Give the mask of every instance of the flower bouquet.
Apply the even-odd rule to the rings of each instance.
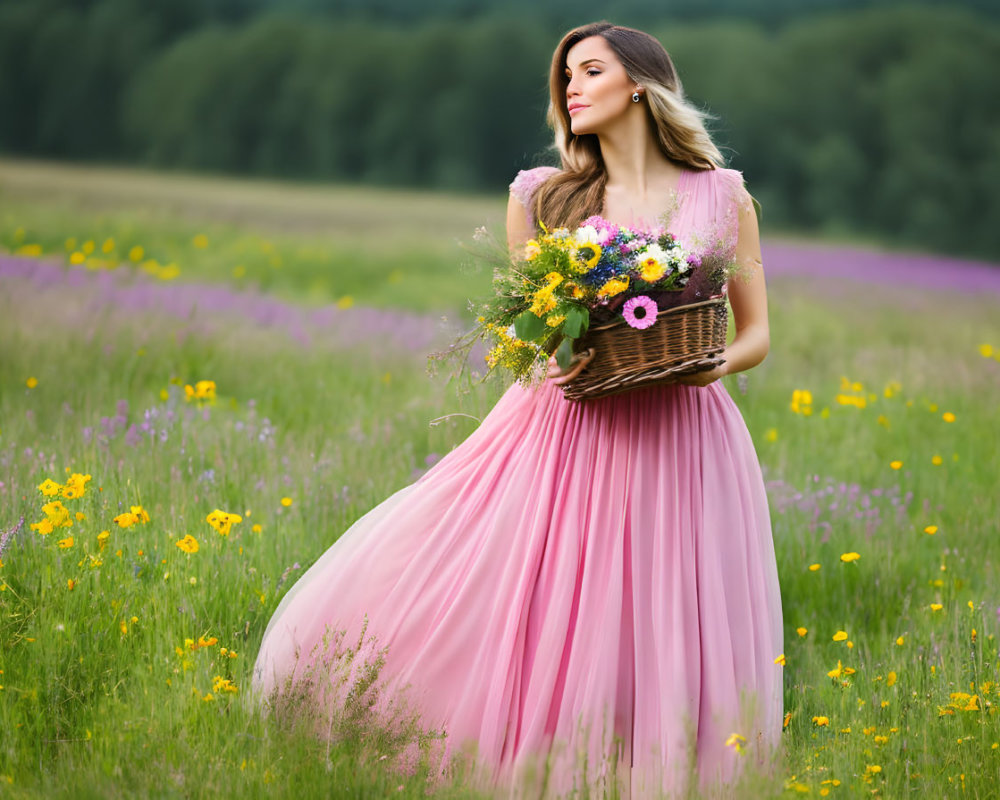
[[[491,341],[486,361],[490,371],[501,366],[526,384],[542,376],[551,355],[566,370],[576,353],[591,347],[595,350],[594,360],[563,391],[572,399],[601,396],[649,382],[664,382],[669,376],[714,366],[725,343],[725,300],[720,290],[731,265],[720,254],[721,248],[697,254],[684,248],[674,235],[662,228],[646,232],[619,226],[593,215],[572,232],[568,228],[542,229],[542,234],[526,243],[520,258],[508,258],[494,270],[494,296],[476,309],[478,326],[471,336]],[[686,333],[677,342],[677,321],[691,316],[684,311],[705,306],[707,301],[708,342],[690,342]],[[710,275],[709,285],[718,290],[705,302],[676,306],[676,300],[695,274]]]

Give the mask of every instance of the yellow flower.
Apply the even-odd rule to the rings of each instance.
[[[238,692],[238,687],[229,680],[218,675],[216,675],[213,680],[213,691],[217,692],[225,692],[234,694]]]
[[[139,522],[138,517],[134,514],[130,512],[123,512],[123,513],[113,518],[113,522],[122,528],[127,528]]]
[[[770,428],[765,431],[765,437],[766,441],[771,442],[775,442],[778,437],[778,432],[776,428]]]
[[[833,641],[839,642],[847,640],[848,636],[847,632],[842,630],[838,630],[833,636]]]
[[[895,642],[897,646],[903,646],[905,642],[905,638],[904,636],[901,636],[897,637],[896,642]]]
[[[198,552],[199,545],[196,539],[189,534],[182,539],[176,542],[175,545],[183,551],[190,554]]]
[[[848,563],[856,561],[860,558],[859,554],[855,552],[849,552],[841,555],[840,560],[845,563]]]
[[[640,275],[643,281],[650,283],[654,283],[662,278],[667,269],[654,257],[650,256],[639,263],[640,271]]]
[[[981,356],[985,358],[989,358],[993,356],[994,348],[989,344],[985,343],[980,345],[978,349]]]
[[[49,479],[47,479],[37,486],[38,489],[44,496],[51,497],[55,496],[61,492],[63,486]]]
[[[71,527],[73,523],[68,510],[60,501],[56,500],[46,504],[41,509],[51,521],[54,527]]]
[[[830,721],[827,716],[813,716],[812,720],[816,726],[820,727],[824,726],[828,726]]]
[[[122,619],[119,624],[120,631],[122,635],[126,635],[128,632],[128,628],[127,623]]]
[[[804,627],[798,627],[796,630],[797,634],[801,637],[805,637],[808,633],[808,629]]]
[[[73,536],[69,536],[65,538],[58,541],[57,543],[60,549],[68,549],[73,547],[74,541]]]
[[[814,563],[810,565],[809,565],[808,569],[813,572],[817,571],[821,568],[821,564],[819,563]]]
[[[106,254],[111,253],[114,249],[114,242],[113,238],[107,238],[104,242],[101,249]]]
[[[286,507],[290,507],[292,505],[293,501],[291,497],[283,497],[280,502],[282,506]]]
[[[955,421],[956,417],[954,413],[949,411],[943,413],[942,418],[946,423],[951,423]]]
[[[810,390],[794,389],[790,404],[790,408],[794,413],[807,416],[812,414],[812,396]]]
[[[886,685],[889,687],[893,686],[897,680],[897,673],[893,671],[890,671],[887,676]]]
[[[616,296],[626,290],[629,285],[629,279],[627,276],[623,279],[613,278],[606,282],[598,291],[597,296],[602,299]]]
[[[777,665],[784,666],[786,665],[786,658],[784,653],[781,653],[774,659],[773,663]]]
[[[348,309],[354,306],[354,298],[350,295],[345,295],[338,299],[336,304],[338,308],[343,309]]]
[[[935,525],[929,525],[924,528],[924,532],[929,535],[935,535],[939,528]]]
[[[839,659],[838,662],[837,667],[827,673],[830,678],[840,678],[855,674],[856,671],[852,668],[843,666],[841,661]]]
[[[49,535],[54,529],[54,525],[52,521],[49,517],[47,517],[37,523],[33,523],[29,527],[37,532],[41,535]]]
[[[71,579],[67,579],[67,590],[71,591],[75,588],[76,582],[75,580]]]
[[[573,255],[576,271],[582,274],[590,271],[599,262],[602,252],[602,248],[595,243],[585,243],[576,249]]]
[[[939,466],[943,463],[943,459],[940,455],[936,454],[931,459],[932,465]]]
[[[262,530],[262,525],[258,523],[255,523],[252,527],[251,529],[253,533],[260,533]]]
[[[27,378],[26,383],[27,388],[32,389],[36,388],[38,384],[38,379],[32,376],[32,377]]]
[[[524,245],[524,256],[525,260],[530,261],[534,260],[541,252],[541,248],[537,240],[531,239]]]
[[[192,240],[192,244],[197,248],[202,249],[206,248],[209,244],[207,236],[204,234],[199,234],[194,236]]]
[[[110,532],[108,530],[104,530],[98,534],[97,539],[99,549],[104,549],[110,536]]]
[[[868,765],[866,768],[866,773],[870,775],[875,774],[881,773],[882,769],[881,765]]]
[[[742,744],[746,742],[746,738],[736,733],[732,733],[725,742],[725,747],[731,747],[736,753],[741,754],[743,750]]]
[[[142,260],[144,255],[144,249],[141,245],[136,245],[131,248],[129,252],[129,259],[134,262],[138,262]]]
[[[73,473],[67,481],[65,486],[62,490],[62,496],[71,499],[82,497],[85,493],[86,489],[86,485],[93,477],[89,474]]]
[[[206,517],[206,521],[223,536],[228,536],[232,525],[243,521],[241,515],[229,513],[216,509]]]
[[[931,603],[929,607],[932,612],[936,612],[943,609],[943,605],[939,603]]]
[[[895,470],[899,470],[902,467],[903,463],[901,460],[895,460],[890,463],[890,467]]]

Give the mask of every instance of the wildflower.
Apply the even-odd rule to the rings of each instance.
[[[185,398],[187,402],[194,400],[212,403],[216,400],[216,385],[214,381],[208,380],[199,380],[192,386],[189,384],[184,386],[185,394]]]
[[[813,572],[817,571],[821,568],[821,564],[819,563],[814,563],[810,565],[809,565],[808,569]]]
[[[122,635],[126,635],[128,632],[127,624],[123,619],[119,624],[120,631]]]
[[[725,740],[725,747],[731,747],[738,754],[742,754],[743,750],[742,744],[746,742],[745,738],[737,733],[733,733]]]
[[[787,728],[791,721],[792,717],[792,712],[786,712],[786,713],[783,719],[783,728]]]
[[[38,384],[38,379],[32,376],[32,377],[27,378],[26,383],[27,388],[32,389],[36,388]]]
[[[901,460],[895,460],[890,463],[890,467],[895,470],[899,470],[902,467],[903,463]]]
[[[198,552],[199,545],[196,539],[189,534],[174,544],[183,551],[190,554]]]
[[[113,522],[122,528],[127,528],[139,522],[138,517],[134,514],[130,512],[123,512],[123,513],[113,518]]]
[[[765,431],[765,437],[766,441],[771,442],[775,442],[778,437],[778,432],[776,428],[770,428]]]
[[[899,646],[903,646],[905,642],[905,638],[901,634],[896,640],[896,645]]]
[[[931,603],[929,607],[932,612],[940,611],[943,607],[943,605],[939,603]]]
[[[203,249],[207,247],[209,243],[207,236],[204,234],[197,234],[192,238],[192,243],[196,248]]]
[[[53,497],[60,493],[63,487],[59,484],[50,479],[47,479],[37,486],[38,490],[46,497]]]
[[[889,671],[886,682],[887,687],[891,687],[896,683],[897,679],[897,673],[893,671]]]
[[[238,687],[229,680],[218,675],[216,675],[213,680],[213,691],[217,692],[225,692],[234,694],[238,692]]]
[[[810,390],[794,389],[789,407],[794,413],[807,416],[812,414],[812,396]]]
[[[72,527],[72,521],[68,510],[60,501],[56,500],[46,504],[41,508],[54,527]]]
[[[524,245],[524,256],[525,260],[530,261],[534,260],[541,252],[541,248],[537,240],[531,239]]]
[[[243,521],[241,515],[229,513],[216,509],[206,517],[206,521],[223,536],[228,536],[232,525]]]
[[[108,530],[104,530],[98,534],[97,539],[99,549],[103,550],[106,545],[108,540],[110,536],[110,532]]]
[[[845,563],[848,563],[856,561],[860,558],[860,554],[853,552],[849,552],[841,555],[840,560]]]
[[[943,462],[943,458],[940,455],[936,454],[932,456],[931,463],[936,466],[940,466]]]
[[[811,719],[817,727],[829,726],[830,719],[826,716],[815,716]]]
[[[288,497],[283,497],[280,502],[282,506],[286,507],[290,507],[293,502],[292,498]]]
[[[956,415],[949,411],[943,413],[942,418],[946,423],[953,423],[956,419]]]
[[[842,630],[838,630],[833,636],[833,641],[840,642],[838,641],[843,641],[847,640],[848,636],[847,632]]]
[[[666,272],[666,265],[670,256],[655,242],[637,254],[637,262],[642,280],[648,283],[654,283],[662,278]]]
[[[796,630],[797,634],[801,637],[805,637],[808,633],[808,629],[804,627],[798,627]]]
[[[74,499],[84,496],[86,489],[86,485],[93,477],[89,474],[72,473],[65,486],[61,490],[62,496],[69,499]]]
[[[621,279],[615,278],[610,279],[598,290],[597,297],[600,299],[608,299],[616,296],[626,290],[629,285],[629,279],[627,276]]]
[[[580,246],[574,251],[573,256],[575,271],[581,274],[587,273],[597,265],[600,259],[602,253],[602,249],[599,244],[589,242]]]
[[[786,658],[784,653],[781,653],[774,659],[773,663],[777,665],[784,666],[786,665]]]
[[[72,579],[67,579],[67,590],[71,591],[74,589],[76,585],[76,581]]]
[[[929,535],[935,535],[939,528],[935,525],[929,525],[924,528],[924,532]]]
[[[350,295],[345,295],[337,300],[336,304],[339,309],[343,309],[345,310],[351,308],[354,304],[354,298]]]
[[[58,541],[57,543],[60,549],[67,549],[72,548],[74,544],[74,540],[73,536],[69,536],[65,538]]]
[[[623,307],[622,313],[626,322],[630,327],[640,330],[648,328],[655,323],[658,311],[656,302],[647,296],[639,295],[626,301]]]
[[[829,677],[836,679],[854,674],[857,671],[852,668],[843,666],[841,661],[839,659],[838,662],[837,667],[827,673]]]
[[[978,350],[981,356],[985,358],[989,358],[993,356],[993,346],[987,343],[979,345]]]
[[[262,529],[262,528],[261,524],[257,523],[255,523],[252,527],[251,529],[253,533],[261,533]]]
[[[142,261],[144,254],[144,248],[139,245],[134,245],[130,250],[128,255],[130,260],[134,262],[138,262]]]
[[[30,524],[30,529],[34,530],[41,535],[48,535],[55,529],[52,520],[48,517],[47,517],[37,523]]]

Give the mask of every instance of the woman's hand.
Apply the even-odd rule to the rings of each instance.
[[[726,365],[722,364],[712,369],[683,375],[677,377],[677,382],[688,385],[699,386],[707,386],[727,374]]]
[[[596,352],[592,349],[588,349],[580,353],[574,355],[568,370],[564,372],[559,366],[554,356],[549,359],[547,377],[555,384],[560,386],[571,382],[593,359]]]

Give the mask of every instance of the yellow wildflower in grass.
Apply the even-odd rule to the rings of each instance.
[[[192,238],[192,243],[196,248],[203,249],[208,247],[209,241],[205,234],[198,234]]]
[[[145,252],[143,247],[139,245],[134,245],[129,251],[128,255],[130,260],[134,262],[138,262],[142,261]]]
[[[939,603],[931,603],[929,607],[932,612],[936,612],[943,609],[943,605]]]
[[[92,478],[91,474],[72,473],[61,491],[63,497],[71,499],[75,499],[84,496],[86,489],[86,485]]]
[[[743,750],[742,746],[746,741],[745,737],[739,734],[734,732],[725,740],[725,746],[733,749],[738,754],[742,754]]]
[[[206,517],[206,521],[223,536],[228,536],[230,532],[232,525],[243,521],[241,515],[229,513],[216,509]]]
[[[37,488],[40,493],[48,497],[53,497],[60,493],[63,487],[51,479],[47,479],[40,484],[39,484]]]
[[[212,403],[217,399],[216,394],[217,387],[214,381],[208,380],[199,380],[192,387],[190,384],[184,386],[185,394],[185,400],[190,403],[192,400],[205,401]]]
[[[106,254],[110,254],[114,250],[115,244],[113,238],[108,237],[102,245],[102,252]]]
[[[833,641],[838,642],[847,640],[848,636],[847,632],[842,630],[838,630],[832,637]]]
[[[174,544],[183,551],[190,554],[198,552],[199,548],[199,544],[195,538],[189,534]]]
[[[81,251],[76,251],[70,254],[69,260],[72,265],[78,265],[82,264],[86,261],[86,257]]]
[[[924,528],[924,532],[929,535],[935,535],[938,530],[938,526],[934,525],[929,525]]]
[[[597,296],[600,300],[614,297],[628,289],[629,283],[629,279],[627,276],[623,279],[613,278],[609,280],[598,290]]]
[[[74,540],[73,536],[69,536],[65,538],[58,541],[57,543],[60,549],[67,549],[72,548],[74,544]]]
[[[778,438],[778,432],[776,428],[770,428],[765,431],[765,440],[769,442],[775,442]]]
[[[222,692],[230,693],[234,694],[238,692],[238,687],[230,681],[230,680],[219,675],[216,675],[213,680],[213,691],[217,693]]]
[[[255,523],[252,527],[251,529],[253,533],[261,533],[262,531],[262,525],[258,523]]]
[[[98,534],[97,539],[99,549],[103,550],[106,545],[108,540],[110,536],[110,532],[108,530],[104,530]]]
[[[121,620],[119,624],[120,631],[123,636],[128,633],[128,627],[126,621]]]
[[[812,563],[814,564],[810,564],[808,568],[810,572],[815,572],[821,569],[821,564],[819,563]]]
[[[90,255],[94,252],[95,244],[93,240],[86,240],[81,247],[82,252],[86,255]]]
[[[837,667],[827,673],[829,677],[837,679],[854,674],[857,671],[852,668],[843,666],[841,661],[838,659]]]
[[[894,460],[890,463],[890,467],[894,470],[900,470],[904,463],[900,460]]]
[[[786,658],[784,653],[781,653],[774,659],[773,663],[777,665],[784,666],[786,665]]]
[[[804,637],[808,634],[808,629],[804,627],[797,627],[796,631],[799,637]]]
[[[71,591],[74,589],[76,585],[76,581],[72,579],[67,579],[67,590]]]
[[[860,559],[860,555],[856,552],[849,552],[841,555],[840,560],[845,563],[849,563],[854,562]]]
[[[42,510],[46,515],[54,527],[72,527],[73,523],[68,509],[63,505],[61,501],[57,500],[43,505]]]
[[[901,635],[901,636],[897,637],[897,638],[895,642],[897,646],[903,646],[905,643],[905,637]]]
[[[283,497],[280,502],[283,507],[290,507],[293,503],[292,497]]]
[[[25,381],[27,388],[32,389],[36,388],[38,384],[38,379],[32,376]]]
[[[337,300],[336,304],[339,309],[348,309],[354,307],[354,298],[350,295],[345,295]]]
[[[943,462],[943,458],[939,455],[935,453],[931,460],[932,465],[936,466],[940,466]]]
[[[985,358],[989,358],[993,356],[994,352],[994,349],[992,345],[987,343],[979,345],[978,350],[981,356]]]
[[[813,723],[818,727],[828,726],[830,721],[828,716],[814,716],[812,719]]]
[[[812,396],[810,390],[794,389],[790,403],[790,410],[794,413],[807,416],[812,414]]]
[[[783,728],[787,728],[791,722],[792,716],[792,712],[786,712],[786,713],[783,719]]]
[[[49,517],[47,517],[37,523],[30,524],[29,528],[44,536],[50,534],[54,529],[54,525],[52,521]]]
[[[943,413],[942,418],[946,423],[953,423],[956,419],[956,415],[949,411]]]
[[[122,528],[127,528],[138,523],[138,519],[136,515],[130,512],[124,512],[113,518],[113,522]]]
[[[887,687],[891,687],[896,683],[897,679],[897,673],[893,671],[889,671],[886,681]]]

